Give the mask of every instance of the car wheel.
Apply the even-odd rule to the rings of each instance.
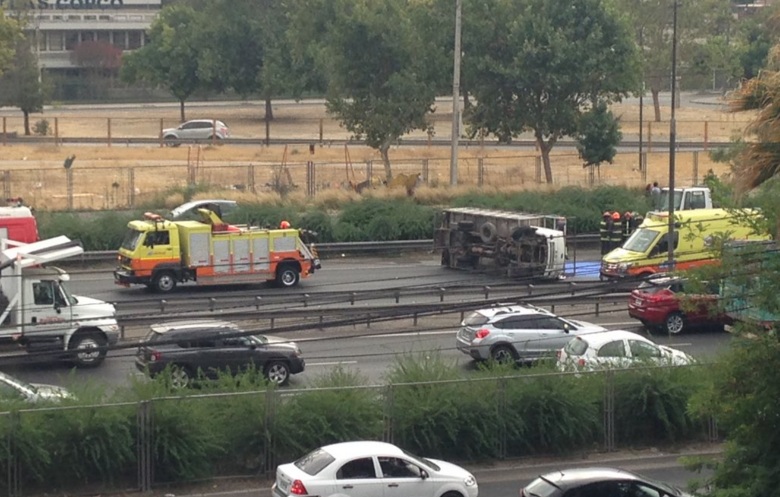
[[[106,346],[106,340],[101,336],[97,334],[81,334],[73,337],[69,343],[69,350],[74,352],[72,360],[75,365],[82,368],[95,367],[101,364],[104,360],[107,353]]]
[[[500,345],[495,347],[491,351],[491,358],[496,362],[500,364],[511,364],[516,362],[517,358],[515,351],[511,347],[507,345]]]
[[[673,312],[668,315],[665,320],[665,331],[670,334],[679,334],[684,330],[685,326],[685,322],[683,314],[679,312]]]
[[[291,264],[284,264],[277,269],[276,282],[278,286],[287,288],[295,286],[300,282],[300,274],[297,268]]]
[[[186,367],[182,367],[174,366],[171,370],[170,375],[170,379],[171,387],[176,390],[182,389],[188,387],[191,383],[193,376],[190,370]]]
[[[181,143],[177,137],[173,136],[167,136],[165,137],[164,138],[164,144],[169,147],[177,147],[181,145]]]
[[[279,386],[287,385],[290,375],[290,369],[287,363],[280,361],[271,361],[265,368],[264,373],[268,381]]]
[[[160,293],[167,293],[173,290],[176,286],[177,282],[174,275],[171,271],[161,271],[155,276],[153,286],[155,290]]]

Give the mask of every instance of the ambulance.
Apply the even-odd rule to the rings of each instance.
[[[33,243],[39,241],[39,235],[36,220],[32,211],[29,207],[23,205],[21,198],[6,199],[10,204],[6,206],[0,206],[0,240],[6,239],[24,243]]]
[[[265,229],[243,225],[230,225],[223,222],[214,212],[207,209],[198,209],[203,221],[186,220],[174,221],[164,219],[158,214],[146,213],[143,220],[135,220],[128,223],[128,229],[118,253],[118,266],[114,272],[115,283],[123,286],[142,285],[161,293],[171,292],[179,283],[193,281],[198,285],[215,285],[253,283],[264,281],[275,281],[280,287],[293,287],[302,279],[311,275],[321,266],[315,247],[304,242],[298,229]]]
[[[756,233],[750,222],[750,218],[759,216],[758,211],[744,209],[734,214],[724,209],[697,209],[676,213],[673,243],[674,259],[674,268],[668,266],[669,238],[669,212],[650,212],[642,223],[621,247],[610,252],[603,257],[600,270],[601,279],[610,279],[632,277],[644,277],[673,269],[682,270],[717,262],[717,255],[714,240],[766,240],[770,236]]]

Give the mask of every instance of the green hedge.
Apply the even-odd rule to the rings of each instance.
[[[146,432],[154,484],[199,480],[218,475],[252,475],[272,471],[277,464],[291,461],[319,445],[354,439],[386,439],[421,455],[466,462],[542,454],[566,453],[603,447],[605,392],[614,391],[614,428],[619,447],[705,439],[706,429],[686,409],[691,397],[707,388],[707,379],[694,368],[565,375],[541,368],[486,368],[464,379],[462,369],[434,354],[401,357],[388,374],[386,386],[368,386],[360,375],[337,368],[318,378],[311,389],[294,392],[260,388],[259,374],[253,371],[237,379],[228,377],[183,394],[170,392],[167,377],[150,382],[135,381],[128,387],[109,393],[78,384],[74,390],[79,400],[65,400],[60,409],[17,411],[30,405],[0,404],[0,489],[7,486],[9,454],[15,454],[20,465],[23,488],[47,491],[75,488],[124,488],[135,483],[139,463],[138,442]]]
[[[357,201],[347,201],[331,212],[310,205],[242,204],[227,220],[236,223],[250,223],[261,226],[278,226],[281,220],[289,220],[294,226],[318,232],[320,242],[346,242],[427,239],[432,238],[436,213],[442,206],[426,205],[415,199],[383,199],[368,197]],[[475,192],[453,198],[451,206],[469,206],[561,215],[570,218],[569,231],[579,233],[597,231],[602,212],[606,210],[635,211],[645,213],[648,209],[648,202],[641,190],[616,187],[604,187],[589,189],[568,187],[554,192],[540,192],[530,191],[493,194]],[[117,249],[122,241],[128,221],[140,218],[142,211],[132,212],[57,213],[49,212],[37,213],[41,238],[64,235],[81,240],[86,250],[91,251]]]

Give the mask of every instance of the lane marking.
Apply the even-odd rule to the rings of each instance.
[[[315,366],[333,366],[351,364],[356,364],[359,362],[357,361],[335,361],[331,362],[314,362],[312,363],[308,362],[306,363],[306,367]]]

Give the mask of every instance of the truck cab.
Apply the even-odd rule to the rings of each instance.
[[[711,192],[708,187],[698,186],[691,187],[675,188],[673,200],[675,211],[685,211],[697,209],[709,209],[713,208]],[[653,206],[655,210],[662,211],[668,210],[670,196],[670,192],[669,188],[663,188],[660,199],[659,205]]]
[[[31,354],[41,354],[41,358],[66,357],[80,367],[94,367],[102,363],[107,353],[107,348],[118,341],[119,331],[114,305],[96,299],[72,295],[68,288],[69,275],[61,269],[43,264],[80,253],[84,250],[63,236],[31,244],[18,244],[12,248],[8,248],[9,241],[4,240],[0,257],[2,270],[0,274],[0,342],[4,353],[25,351]]]

